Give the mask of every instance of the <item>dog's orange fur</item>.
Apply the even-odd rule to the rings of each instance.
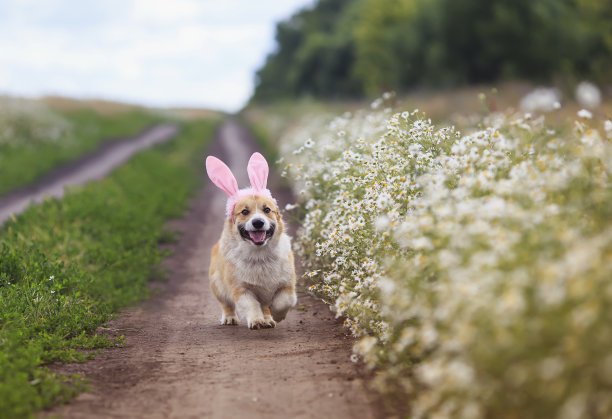
[[[238,324],[236,307],[246,319],[249,327],[254,329],[275,327],[276,323],[284,319],[287,311],[296,304],[295,284],[296,280],[293,255],[288,237],[285,233],[281,214],[275,202],[262,196],[252,196],[243,199],[236,204],[233,213],[233,219],[226,220],[221,237],[212,249],[209,273],[211,290],[222,306],[222,324]],[[239,227],[245,225],[252,216],[267,217],[269,222],[275,226],[273,235],[262,246],[257,246],[241,236]]]

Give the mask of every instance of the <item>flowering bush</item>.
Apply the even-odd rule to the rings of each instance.
[[[308,127],[293,137],[309,139],[298,145],[283,140],[286,174],[298,189],[305,215],[295,246],[312,282],[310,289],[331,303],[358,340],[354,357],[379,370],[375,383],[379,389],[404,397],[413,417],[477,417],[568,418],[612,416],[612,244],[612,145],[584,118],[571,129],[557,131],[549,128],[544,117],[534,118],[530,115],[491,114],[483,121],[482,128],[464,136],[452,127],[437,127],[417,111],[396,113],[388,109],[342,115],[326,126]],[[605,121],[603,133],[610,137],[612,122]]]

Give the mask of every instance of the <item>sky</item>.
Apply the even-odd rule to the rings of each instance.
[[[164,107],[182,106],[212,108],[231,112],[239,110],[253,93],[255,72],[263,63],[267,54],[274,50],[275,23],[304,7],[313,4],[313,0],[31,0],[0,0],[0,94],[31,97],[46,95],[57,95],[81,98],[97,98]]]

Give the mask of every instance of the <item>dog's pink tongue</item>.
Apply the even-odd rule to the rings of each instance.
[[[259,243],[264,241],[266,234],[266,232],[264,231],[250,231],[249,234],[251,238],[255,243]]]

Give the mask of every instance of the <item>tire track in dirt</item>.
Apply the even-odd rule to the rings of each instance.
[[[59,415],[66,418],[244,418],[317,418],[369,418],[382,416],[372,397],[364,388],[364,382],[357,368],[349,359],[352,342],[326,305],[300,292],[298,304],[305,310],[294,310],[274,329],[250,330],[243,324],[237,327],[219,325],[220,307],[208,287],[208,267],[211,248],[221,234],[225,204],[225,196],[208,181],[194,199],[184,218],[171,223],[171,227],[181,231],[181,241],[168,247],[174,254],[164,262],[170,273],[170,281],[154,285],[160,291],[157,296],[141,305],[127,310],[100,331],[126,335],[126,344],[123,348],[106,350],[87,364],[73,364],[55,368],[64,373],[79,373],[89,378],[92,392],[83,394],[68,404],[43,413],[44,417]],[[227,162],[241,186],[247,185],[246,164],[256,146],[251,134],[230,119],[221,126],[208,152]],[[287,191],[275,188],[274,176],[270,178],[270,187],[282,207],[291,198]]]
[[[32,185],[19,188],[15,191],[0,198],[0,226],[13,215],[17,215],[24,211],[32,202],[41,203],[47,197],[61,198],[64,194],[65,188],[69,186],[82,185],[93,180],[98,180],[106,176],[114,169],[124,163],[137,152],[159,143],[167,141],[176,135],[178,131],[178,126],[171,124],[160,124],[144,131],[136,137],[106,142],[95,152],[59,168],[46,175],[42,180]]]

